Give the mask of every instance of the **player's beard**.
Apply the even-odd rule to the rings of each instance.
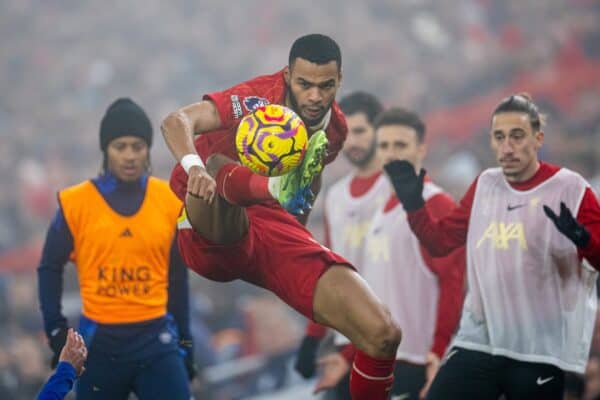
[[[344,153],[349,162],[354,166],[358,168],[362,168],[368,165],[373,159],[375,155],[376,149],[376,140],[372,140],[370,147],[366,151],[362,157],[358,158],[350,156],[349,152],[345,151]]]
[[[293,93],[291,88],[289,84],[286,84],[289,104],[290,108],[296,112],[301,118],[307,127],[308,128],[312,126],[318,125],[323,119],[325,115],[332,105],[334,99],[328,104],[324,107],[323,115],[318,118],[312,119],[308,119],[302,115],[300,106],[294,94]]]

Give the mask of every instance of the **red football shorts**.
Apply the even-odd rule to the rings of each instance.
[[[295,218],[276,203],[255,205],[245,208],[249,221],[249,230],[246,236],[234,245],[217,245],[205,239],[194,231],[189,224],[178,223],[178,246],[183,259],[188,267],[207,279],[218,281],[227,281],[241,279],[273,292],[289,305],[309,319],[313,319],[313,298],[317,282],[328,267],[335,264],[342,264],[353,268],[351,264],[344,258],[318,243],[307,229],[298,222]],[[187,182],[187,175],[180,165],[176,165],[171,175],[170,186],[181,200],[185,201]]]
[[[271,291],[296,310],[308,318],[313,319],[313,298],[317,282],[328,267],[334,264],[343,264],[351,266],[347,260],[317,242],[306,228],[297,222],[295,218],[280,207],[271,205],[257,205],[246,208],[249,221],[249,231],[241,241],[232,245],[214,245],[190,228],[180,228],[178,232],[178,244],[180,252],[187,266],[202,276],[215,281],[227,281],[241,279]]]

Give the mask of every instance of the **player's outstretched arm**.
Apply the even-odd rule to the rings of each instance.
[[[171,152],[184,169],[188,176],[187,192],[191,195],[203,199],[207,202],[211,203],[216,192],[216,183],[206,170],[203,162],[196,151],[194,143],[194,135],[203,133],[218,129],[222,124],[216,107],[211,101],[203,100],[203,101],[186,106],[168,115],[160,126],[166,143]]]
[[[43,248],[41,260],[37,270],[38,276],[38,297],[43,318],[45,331],[48,339],[48,343],[53,352],[53,356],[51,360],[51,367],[55,368],[58,363],[59,355],[67,337],[68,322],[62,311],[61,305],[63,286],[63,276],[64,268],[74,247],[72,235],[66,222],[61,208],[59,208],[48,230]]]
[[[163,121],[161,125],[161,130],[167,146],[178,162],[185,156],[189,154],[196,154],[194,143],[194,135],[196,135],[215,130],[221,127],[221,121],[216,107],[213,102],[204,99],[203,101],[189,105],[169,114]]]
[[[408,221],[412,230],[422,244],[432,256],[437,257],[445,256],[455,249],[465,244],[468,226],[475,187],[475,180],[457,207],[444,217],[436,220],[429,212],[427,207],[424,207],[425,203],[422,193],[426,171],[422,169],[417,174],[412,164],[404,160],[395,160],[385,165],[384,169],[392,184],[395,192],[407,213]]]

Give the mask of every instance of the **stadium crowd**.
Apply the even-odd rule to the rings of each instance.
[[[330,33],[341,45],[344,56],[342,93],[362,88],[377,94],[387,105],[403,105],[420,111],[428,124],[430,149],[427,161],[431,175],[455,195],[462,194],[479,169],[493,164],[488,150],[487,119],[494,104],[507,93],[524,90],[532,93],[549,118],[543,157],[580,172],[600,192],[600,9],[593,0],[504,1],[484,0],[461,0],[454,2],[380,0],[376,2],[350,1],[315,2],[264,1],[243,3],[179,1],[168,6],[157,0],[120,2],[109,8],[104,2],[9,1],[0,6],[0,34],[9,40],[0,41],[0,187],[0,335],[0,398],[32,399],[49,374],[47,349],[33,281],[44,234],[56,207],[56,191],[98,172],[102,164],[97,149],[97,128],[101,114],[113,97],[135,96],[150,114],[157,134],[159,121],[169,111],[198,99],[201,94],[280,67],[292,38],[309,30]],[[196,276],[192,277],[193,331],[197,339],[196,359],[206,372],[194,384],[195,393],[216,399],[236,398],[280,388],[295,380],[288,365],[301,334],[302,320],[271,296],[241,283],[215,284]],[[600,393],[600,327],[596,332],[586,377],[586,396]],[[161,140],[157,140],[152,159],[153,174],[166,178],[174,162]],[[75,273],[71,267],[66,277],[65,313],[75,320],[79,310]],[[242,357],[248,364],[229,377],[216,367]],[[348,164],[341,160],[334,164],[325,177],[327,186],[344,174]],[[320,201],[311,216],[310,228],[322,237]]]

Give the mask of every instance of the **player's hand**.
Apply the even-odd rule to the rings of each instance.
[[[52,330],[48,339],[48,343],[53,353],[50,365],[52,369],[56,368],[59,360],[59,356],[63,347],[66,343],[68,332],[68,327],[59,327]]]
[[[315,394],[321,391],[335,387],[350,370],[350,365],[346,359],[339,353],[332,353],[320,358],[317,363],[321,370],[321,375],[314,389],[313,393]]]
[[[407,212],[413,211],[421,208],[425,203],[422,194],[426,171],[422,168],[417,176],[416,172],[412,164],[405,160],[395,160],[388,163],[383,167],[390,180],[398,198]]]
[[[83,339],[80,334],[76,332],[71,328],[69,328],[67,333],[66,342],[60,353],[59,361],[63,361],[72,365],[76,372],[77,376],[80,376],[85,370],[84,364],[87,358],[87,349]]]
[[[571,212],[564,202],[560,202],[560,214],[558,217],[548,205],[542,205],[546,216],[552,220],[558,230],[568,238],[578,247],[582,248],[586,246],[590,239],[590,234],[583,225],[579,224],[573,216]]]
[[[427,356],[426,363],[426,379],[425,384],[419,393],[419,399],[424,400],[426,397],[429,389],[440,367],[441,362],[439,357],[433,352],[429,352]]]
[[[306,335],[303,339],[297,353],[297,357],[294,366],[295,370],[307,380],[315,375],[316,365],[316,356],[319,345],[319,339],[315,337]]]
[[[206,169],[199,166],[194,166],[190,168],[188,175],[188,181],[187,192],[191,195],[202,199],[211,204],[216,192],[216,182],[209,174]]]

